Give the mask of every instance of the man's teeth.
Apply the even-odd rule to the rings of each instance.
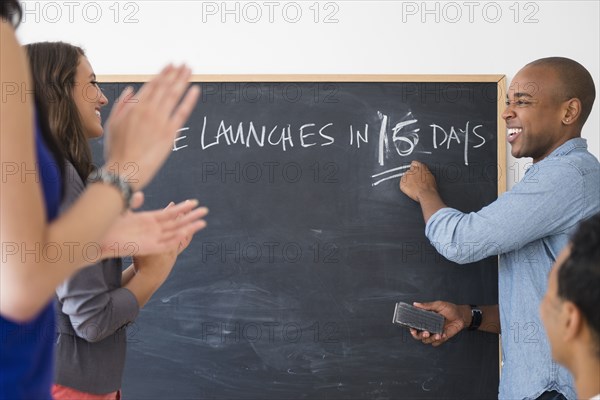
[[[98,117],[102,116],[101,115],[100,111],[96,110],[95,112]]]
[[[522,132],[522,128],[511,128],[509,129],[508,130],[508,135],[511,136],[518,133]]]

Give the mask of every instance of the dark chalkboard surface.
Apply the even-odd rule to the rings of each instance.
[[[225,82],[209,82],[201,76],[203,95],[181,135],[168,162],[146,190],[146,208],[164,207],[169,201],[197,198],[211,209],[207,226],[179,258],[171,276],[144,309],[128,333],[129,345],[123,392],[130,399],[389,399],[496,398],[498,381],[498,341],[495,335],[465,331],[439,349],[414,342],[407,330],[392,324],[395,303],[442,299],[458,303],[497,304],[497,263],[496,258],[458,267],[437,254],[424,235],[424,223],[419,206],[398,190],[399,177],[414,158],[430,165],[446,203],[463,211],[475,211],[497,198],[505,157],[503,128],[499,145],[498,103],[503,101],[503,76],[437,77],[371,77],[282,77],[274,79],[221,77]],[[139,87],[136,77],[103,78],[102,88],[112,103],[128,82]],[[100,142],[95,144],[96,158],[101,157]]]

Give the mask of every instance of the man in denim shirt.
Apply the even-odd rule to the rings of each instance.
[[[425,165],[414,161],[409,172],[401,180],[399,189],[420,204],[426,224],[426,235],[439,252],[450,260],[460,263],[473,262],[499,254],[499,304],[474,308],[440,301],[415,305],[443,314],[447,320],[443,335],[411,331],[414,338],[435,346],[440,345],[466,327],[496,333],[505,332],[502,336],[503,364],[499,392],[499,399],[576,399],[572,378],[568,371],[553,361],[547,337],[539,317],[538,308],[547,287],[547,277],[553,263],[580,221],[600,211],[600,163],[587,149],[586,140],[580,137],[582,127],[591,111],[595,96],[594,83],[590,74],[583,66],[570,59],[554,57],[534,61],[523,68],[514,78],[507,95],[507,107],[502,116],[507,121],[507,136],[513,157],[533,157],[533,164],[520,182],[494,202],[477,212],[466,214],[446,206],[438,194],[435,180]]]

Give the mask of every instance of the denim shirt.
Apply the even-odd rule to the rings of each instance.
[[[578,222],[600,211],[600,165],[597,159],[587,151],[586,139],[576,138],[568,141],[528,169],[521,181],[495,201],[478,212],[466,214],[451,208],[439,209],[426,224],[426,236],[443,256],[457,263],[475,262],[490,256],[499,255],[499,303],[503,359],[499,393],[499,399],[529,399],[537,397],[546,390],[557,390],[570,399],[576,399],[572,378],[567,370],[552,360],[550,347],[539,313],[539,304],[546,291],[549,272],[560,251],[565,247]]]

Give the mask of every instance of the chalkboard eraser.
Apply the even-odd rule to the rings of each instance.
[[[445,318],[441,315],[431,311],[424,310],[403,302],[396,303],[393,319],[393,323],[423,331],[427,331],[436,334],[442,334]]]

